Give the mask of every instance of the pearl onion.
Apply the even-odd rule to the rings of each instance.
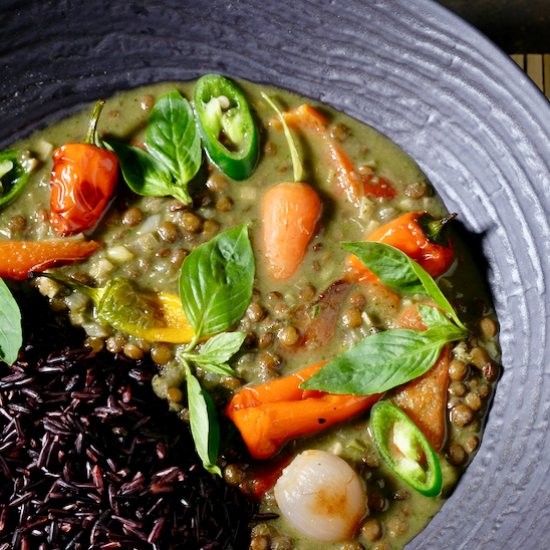
[[[307,450],[298,455],[283,471],[274,488],[275,498],[282,514],[299,532],[315,540],[334,542],[347,540],[353,537],[361,519],[366,515],[366,491],[363,483],[355,471],[341,458],[325,451],[315,450]]]

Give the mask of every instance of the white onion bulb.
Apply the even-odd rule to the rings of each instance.
[[[366,515],[366,491],[363,483],[355,471],[341,458],[328,452],[317,450],[307,450],[298,455],[294,459],[283,471],[274,488],[275,498],[283,516],[301,533],[316,540],[334,542],[347,540],[353,537],[361,519]]]

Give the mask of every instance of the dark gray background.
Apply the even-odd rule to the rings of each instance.
[[[474,25],[508,53],[550,53],[550,0],[439,0],[439,2]]]

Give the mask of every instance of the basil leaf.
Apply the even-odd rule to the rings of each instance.
[[[198,364],[205,370],[217,375],[225,377],[230,376],[234,377],[236,375],[235,371],[231,368],[229,364],[225,363],[216,363],[202,362]]]
[[[20,160],[21,154],[16,150],[7,150],[0,152],[0,207],[4,207],[14,199],[22,190],[29,178],[30,171],[26,170]]]
[[[9,289],[2,279],[0,279],[0,359],[11,365],[17,360],[18,354],[22,344],[21,314],[17,303],[13,297]]]
[[[428,328],[436,326],[452,326],[451,322],[437,307],[430,306],[423,304],[418,304],[418,310],[420,315],[424,323]]]
[[[385,284],[400,291],[410,293],[424,293],[431,297],[438,306],[449,314],[457,325],[465,331],[465,327],[458,317],[455,311],[434,280],[422,267],[403,252],[392,246],[382,243],[364,241],[366,242],[343,243],[343,248],[354,253],[365,266],[371,271]]]
[[[390,330],[374,334],[363,339],[357,344],[332,360],[315,374],[300,385],[301,389],[310,389],[339,394],[369,395],[383,392],[407,382],[425,373],[434,365],[444,345],[449,342],[462,339],[465,335],[465,331],[451,324],[436,326],[424,331],[405,329]]]
[[[246,337],[245,333],[237,331],[219,334],[213,337],[201,346],[198,356],[196,358],[196,362],[203,361],[208,361],[214,363],[222,363],[226,362],[239,351]]]
[[[410,264],[408,256],[396,248],[383,243],[365,241],[365,242],[342,243],[342,247],[356,255],[361,262],[385,284],[398,290],[409,293],[423,293],[424,289],[417,276]]]
[[[196,377],[192,374],[188,365],[184,363],[186,374],[188,403],[191,431],[197,452],[202,461],[204,468],[213,474],[218,474],[221,478],[221,470],[216,464],[218,455],[220,438],[219,427],[214,404],[210,396],[201,386]]]
[[[179,282],[180,295],[185,313],[198,338],[224,331],[240,319],[249,305],[252,294],[255,268],[253,253],[246,225],[241,225],[221,233],[206,243],[198,246],[187,256],[182,265]]]
[[[246,333],[238,332],[221,333],[213,337],[201,346],[199,353],[185,352],[181,352],[180,357],[185,360],[191,361],[209,371],[224,376],[235,376],[235,372],[227,363],[235,353],[239,351],[246,337]]]
[[[117,140],[112,139],[103,141],[117,155],[123,177],[129,188],[138,195],[155,197],[172,196],[185,203],[189,203],[191,199],[186,187],[175,184],[168,169],[151,155],[137,147],[130,146]]]
[[[459,318],[454,309],[434,280],[420,265],[409,258],[411,266],[420,281],[426,292],[434,301],[438,306],[449,314],[458,327],[466,331],[466,328]]]
[[[202,152],[200,136],[197,130],[193,112],[190,104],[179,92],[173,91],[160,97],[154,105],[146,131],[146,137],[145,142],[148,150],[171,174],[177,184],[186,190],[186,185],[197,173],[202,162]]]

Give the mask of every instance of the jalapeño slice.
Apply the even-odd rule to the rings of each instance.
[[[204,145],[210,159],[220,170],[232,179],[241,180],[248,178],[254,172],[259,156],[259,133],[247,100],[240,88],[232,81],[220,75],[210,74],[203,76],[197,81],[194,92],[194,102],[199,128]]]
[[[15,150],[6,150],[0,152],[0,208],[2,208],[11,202],[22,190],[28,181],[30,172],[26,169],[22,160],[23,154]]]
[[[381,401],[372,408],[370,425],[374,441],[381,456],[391,470],[400,478],[418,492],[426,496],[436,496],[441,492],[442,484],[442,476],[439,461],[435,452],[421,431],[401,409],[388,401]]]

